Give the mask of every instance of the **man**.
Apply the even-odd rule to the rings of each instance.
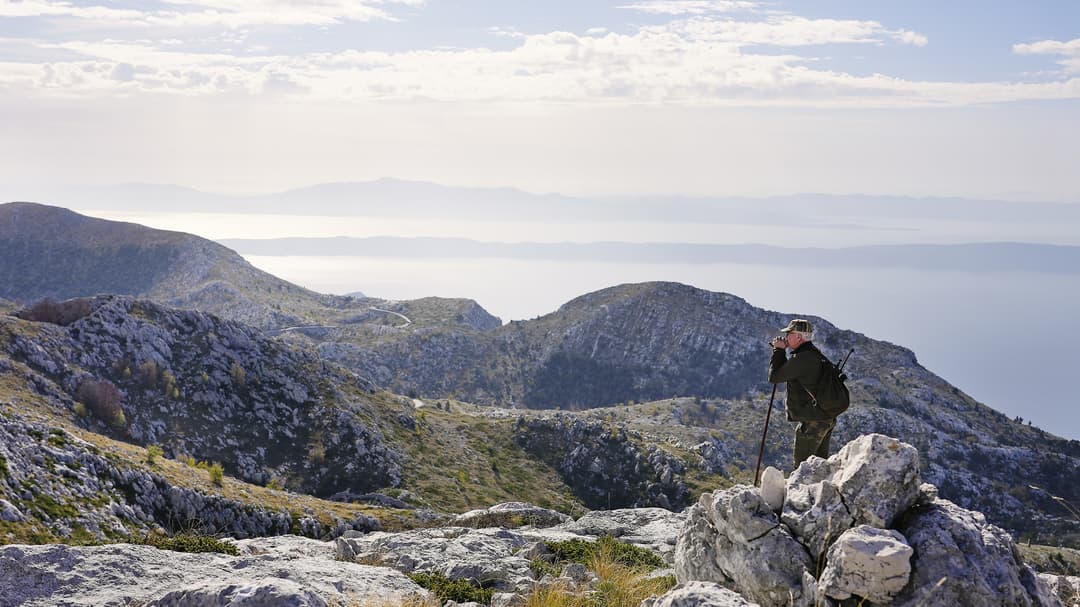
[[[836,423],[835,417],[818,408],[812,395],[817,391],[817,385],[822,375],[822,360],[824,356],[812,342],[813,330],[810,322],[803,319],[794,319],[782,331],[783,335],[774,338],[771,343],[773,350],[769,366],[768,379],[772,384],[786,382],[787,420],[800,423],[795,431],[794,448],[794,469],[813,454],[823,458],[828,458],[831,435]],[[792,355],[788,359],[786,349],[792,350]]]

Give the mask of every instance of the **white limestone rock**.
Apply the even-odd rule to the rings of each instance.
[[[828,550],[828,563],[821,576],[818,586],[820,590],[830,597],[841,600],[856,596],[866,599],[873,603],[887,604],[904,588],[910,579],[913,550],[899,532],[861,525],[843,533]]]
[[[761,491],[763,499],[773,512],[780,512],[784,504],[786,494],[785,479],[782,473],[776,468],[772,466],[768,466],[761,475]]]
[[[404,573],[439,573],[451,579],[464,579],[477,583],[491,585],[500,590],[514,590],[525,586],[533,580],[529,561],[518,554],[524,547],[536,541],[537,536],[528,536],[517,530],[513,531],[495,528],[471,529],[460,527],[447,527],[406,531],[398,533],[376,532],[357,538],[341,538],[336,541],[337,558],[355,560],[393,568]]]
[[[898,607],[912,607],[929,604],[966,607],[1059,607],[1061,603],[1031,569],[1025,565],[1011,537],[1003,530],[986,522],[985,517],[980,513],[963,509],[948,501],[940,498],[931,505],[918,507],[904,516],[898,527],[914,550],[911,581],[892,603]]]
[[[0,498],[0,521],[11,522],[20,522],[24,520],[24,516],[20,510],[12,504],[6,500]]]
[[[328,607],[328,602],[311,590],[289,580],[271,578],[248,584],[238,584],[226,582],[211,582],[170,592],[160,599],[150,602],[147,607]]]
[[[716,583],[699,581],[693,581],[677,586],[651,603],[651,607],[759,607],[757,603],[752,603],[737,593]]]
[[[765,607],[784,607],[802,596],[802,580],[804,571],[812,568],[812,560],[806,550],[791,534],[764,502],[756,488],[740,485],[730,489],[703,495],[698,504],[691,508],[690,519],[679,538],[675,555],[676,578],[682,583],[697,580],[721,583],[730,582],[745,596]]]
[[[1039,573],[1038,577],[1045,585],[1048,591],[1059,599],[1065,607],[1080,607],[1080,577],[1072,576],[1065,576],[1053,574]]]
[[[16,545],[0,547],[0,605],[91,607],[116,606],[163,601],[162,605],[254,605],[262,603],[234,602],[249,596],[264,597],[269,604],[290,605],[321,605],[311,595],[327,602],[368,597],[408,599],[429,597],[429,593],[396,570],[336,561],[329,556],[329,548],[320,552],[305,538],[275,538],[274,544],[260,550],[257,539],[245,542],[244,553],[237,557],[220,554],[194,554],[164,551],[147,546],[123,544],[80,547],[61,545],[22,546]],[[234,603],[214,603],[224,596]]]
[[[890,437],[879,434],[867,434],[854,439],[827,460],[812,458],[803,463],[789,478],[787,484],[789,501],[793,488],[828,481],[838,489],[856,524],[866,524],[880,528],[888,528],[898,514],[910,508],[920,495],[919,452],[912,446]]]
[[[509,528],[530,525],[536,527],[549,527],[572,521],[571,517],[562,513],[549,509],[522,502],[506,502],[483,509],[473,510],[456,516],[451,523],[456,526],[479,528],[486,527],[505,527]]]
[[[686,514],[682,512],[674,512],[661,508],[632,508],[634,509],[595,510],[585,514],[575,521],[571,521],[558,526],[553,529],[583,536],[591,536],[596,537],[608,535],[623,541],[649,549],[657,553],[668,563],[673,563],[676,540],[686,519]]]

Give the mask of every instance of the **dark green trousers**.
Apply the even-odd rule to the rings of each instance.
[[[829,458],[829,446],[832,432],[836,424],[836,419],[823,421],[808,421],[800,422],[795,432],[794,445],[794,469],[813,454],[823,458]]]

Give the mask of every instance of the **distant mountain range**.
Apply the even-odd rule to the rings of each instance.
[[[213,194],[171,185],[140,184],[71,188],[34,188],[33,193],[0,185],[0,200],[32,200],[58,203],[71,208],[161,212],[246,213],[543,221],[635,221],[862,228],[880,221],[909,220],[923,224],[929,221],[980,223],[1080,223],[1080,204],[1015,202],[942,197],[806,194],[760,198],[736,197],[634,196],[578,197],[556,194],[534,194],[511,188],[461,188],[424,182],[382,179],[368,182],[328,183],[271,194],[243,196]]]
[[[907,268],[926,270],[989,271],[1032,271],[1071,274],[1080,273],[1080,247],[1019,243],[990,243],[947,245],[884,245],[837,248],[789,248],[761,245],[740,245],[608,242],[578,243],[518,243],[484,242],[459,238],[333,237],[324,238],[222,239],[220,243],[243,254],[265,256],[345,256],[397,258],[493,258],[572,261],[599,261],[629,263],[728,263],[818,267]]]
[[[276,403],[289,402],[291,410],[365,419],[352,434],[369,437],[353,458],[381,453],[379,472],[413,490],[431,490],[431,467],[418,465],[416,457],[493,476],[503,496],[533,486],[501,477],[510,457],[535,461],[588,504],[601,503],[589,487],[619,492],[621,503],[686,504],[695,483],[744,470],[756,447],[769,387],[764,380],[768,337],[787,321],[789,315],[755,308],[736,296],[673,283],[620,285],[578,297],[547,316],[504,325],[471,300],[425,299],[401,302],[319,295],[255,270],[232,251],[194,236],[87,218],[55,206],[0,205],[0,297],[26,304],[42,297],[88,296],[114,289],[159,303],[100,298],[71,326],[43,330],[25,321],[6,320],[0,345],[25,381],[18,398],[41,392],[54,407],[69,410],[83,380],[106,377],[125,390],[130,437],[138,441],[169,437],[176,449],[199,449],[198,457],[219,457],[256,482],[278,474],[292,485],[326,494],[342,489],[358,469],[322,459],[348,446],[331,432],[350,430],[338,423],[301,437],[307,448],[265,461],[263,434],[280,425]],[[924,478],[940,486],[943,496],[979,510],[1016,533],[1051,534],[1060,541],[1080,541],[1076,524],[1052,497],[1080,501],[1080,444],[1019,423],[976,401],[920,365],[911,351],[815,319],[820,347],[834,357],[856,347],[849,369],[856,404],[837,429],[838,442],[866,432],[882,432],[913,443],[924,456]],[[454,413],[443,410],[438,433],[416,416],[401,416],[398,397],[357,395],[356,387],[370,383],[425,402],[453,403]],[[782,421],[775,426],[770,459],[782,466],[789,454],[790,426]],[[466,403],[517,409],[493,414],[500,425],[457,416]],[[424,499],[460,499],[443,484]],[[626,479],[627,453],[647,464]],[[144,382],[140,365],[149,359],[161,370]],[[539,416],[529,408],[566,410],[565,417]],[[201,309],[199,316],[175,311],[160,304]],[[601,461],[601,472],[589,473],[585,461]],[[130,285],[112,274],[134,271]],[[205,312],[257,328],[220,322]],[[212,405],[224,397],[228,411]],[[468,438],[468,463],[460,458]],[[365,490],[389,481],[371,480]]]

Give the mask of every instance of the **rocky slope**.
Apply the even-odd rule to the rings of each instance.
[[[121,297],[101,297],[62,304],[75,311],[65,325],[0,316],[0,364],[9,369],[9,393],[34,393],[80,427],[146,446],[160,445],[166,457],[220,462],[230,477],[338,498],[395,490],[411,492],[413,503],[447,511],[527,498],[567,512],[582,508],[656,506],[678,509],[689,504],[694,493],[752,476],[767,399],[760,391],[739,399],[682,398],[569,413],[476,407],[449,399],[417,401],[377,391],[371,383],[312,354],[247,326],[203,314]],[[1018,535],[1045,543],[1075,545],[1080,541],[1080,527],[1055,497],[1075,501],[1078,463],[1069,443],[1010,421],[961,395],[914,363],[882,378],[857,378],[853,384],[856,405],[838,424],[838,441],[879,430],[911,438],[923,450],[925,476],[957,503],[985,511],[991,520]],[[786,469],[792,429],[776,412],[765,461]],[[107,415],[91,386],[115,386],[122,424]],[[896,348],[869,344],[859,364],[900,364],[887,358]]]
[[[400,484],[401,454],[388,446],[379,425],[406,413],[401,404],[377,398],[370,383],[307,353],[266,337],[254,328],[197,312],[174,309],[112,295],[86,300],[71,300],[64,305],[84,315],[63,326],[0,316],[0,350],[10,358],[1,361],[8,371],[74,414],[73,418],[86,428],[145,445],[160,445],[168,456],[186,455],[223,464],[235,477],[262,485],[274,479],[293,488],[322,496],[349,489],[363,491]]]
[[[663,607],[913,605],[1072,607],[1080,579],[1032,569],[1025,563],[1012,539],[977,513],[938,498],[933,486],[921,482],[915,448],[882,435],[869,435],[854,441],[828,460],[812,459],[791,476],[761,490],[743,486],[703,494],[685,514],[654,508],[592,511],[576,519],[520,502],[470,512],[444,524],[410,531],[347,533],[330,543],[291,537],[236,541],[239,555],[169,553],[143,546],[0,546],[0,605],[149,605],[166,606],[284,605],[318,607],[347,604],[446,604],[430,580],[446,580],[470,588],[478,600],[495,607],[521,605],[532,596],[535,604],[554,604],[555,597],[586,596],[601,605]],[[610,561],[569,556],[589,554],[583,547],[600,545],[634,556],[633,578],[613,576]],[[629,603],[628,590],[648,578],[656,581],[650,594]],[[673,571],[678,580],[663,579]]]
[[[656,401],[666,424],[699,428],[692,445],[708,440],[712,453],[738,453],[737,462],[754,459],[770,388],[763,373],[769,350],[765,342],[790,316],[755,308],[737,297],[668,282],[615,286],[574,300],[548,316],[479,333],[432,327],[363,346],[322,343],[320,352],[403,392],[441,398],[451,395],[481,403],[519,407],[577,409],[613,404],[615,413],[633,402]],[[1042,539],[1077,544],[1077,519],[1066,505],[1080,503],[1080,441],[1066,440],[1011,419],[974,400],[919,364],[911,350],[842,329],[811,315],[817,329],[816,343],[836,359],[850,347],[856,350],[847,367],[855,403],[836,431],[842,440],[870,432],[886,432],[920,446],[928,478],[940,485],[943,495],[967,507],[979,508],[997,523],[1019,533],[1040,531]],[[777,466],[786,467],[790,430],[778,406],[775,427],[782,433],[773,440]],[[658,425],[638,414],[615,415],[648,433]],[[670,405],[672,397],[695,397],[690,404]],[[755,403],[756,413],[747,419],[742,403]],[[709,471],[722,473],[727,465],[717,463]]]

